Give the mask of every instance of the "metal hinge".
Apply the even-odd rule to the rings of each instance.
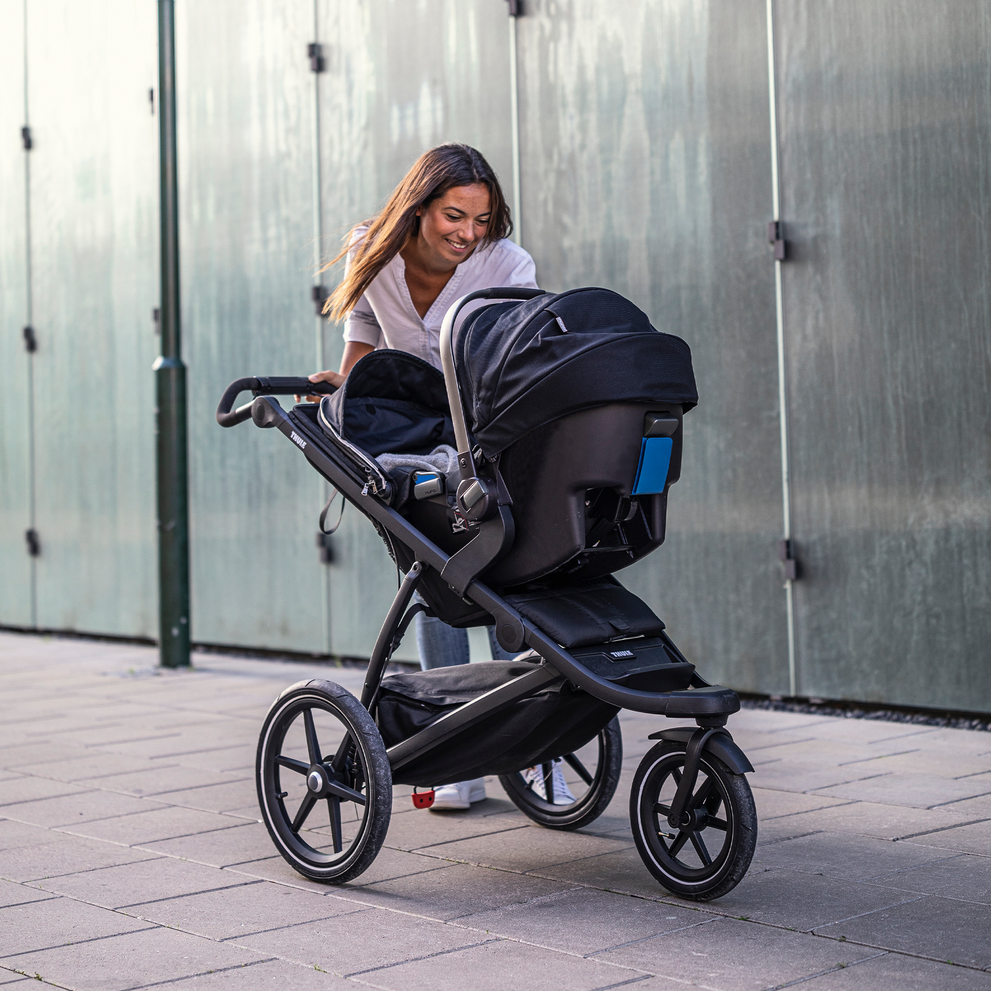
[[[330,290],[322,284],[318,284],[313,286],[311,290],[311,298],[314,304],[316,313],[319,316],[323,315],[324,306],[330,295]]]
[[[22,143],[24,150],[29,151],[33,148],[33,141],[30,128],[31,127],[25,126],[21,128]]]
[[[794,550],[790,539],[778,540],[778,554],[779,560],[784,564],[785,579],[793,581],[799,579],[801,574],[798,560],[794,557]]]
[[[32,326],[25,326],[23,329],[23,337],[25,350],[29,353],[33,353],[36,352],[38,347],[36,334]]]
[[[323,44],[314,42],[307,45],[307,54],[310,61],[311,70],[315,73],[321,73],[325,71],[326,67],[326,62],[323,53]]]
[[[509,8],[509,16],[514,17],[522,15],[523,11],[523,0],[507,0]]]
[[[41,550],[40,538],[36,530],[32,528],[25,531],[25,537],[27,545],[29,556],[36,557],[40,556]]]
[[[787,244],[783,237],[781,221],[773,221],[768,223],[767,228],[768,243],[773,247],[773,256],[775,261],[784,262],[787,258]]]

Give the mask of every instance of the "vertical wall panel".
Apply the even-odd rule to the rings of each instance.
[[[20,139],[20,129],[25,123],[24,77],[25,67],[23,3],[6,3],[3,8],[3,30],[0,34],[0,167],[0,368],[5,369],[4,386],[0,393],[0,624],[31,626],[34,621],[32,610],[32,565],[23,535],[30,525],[30,425],[28,382],[29,358],[24,348],[22,332],[29,319],[25,154]]]
[[[156,351],[150,310],[157,302],[157,118],[151,115],[148,88],[157,84],[155,5],[112,0],[83,4],[30,0],[28,11],[29,98],[35,147],[31,154],[31,205],[34,317],[39,346],[35,360],[36,403],[37,523],[43,550],[38,562],[38,624],[43,627],[128,635],[154,635],[156,627],[155,562],[153,379],[150,369]]]
[[[502,0],[372,0],[359,4],[337,0],[319,0],[321,32],[325,32],[328,72],[321,82],[324,257],[335,255],[343,235],[356,222],[374,214],[406,170],[425,149],[446,141],[461,141],[479,148],[493,166],[510,198],[512,178],[510,117],[508,9]],[[336,559],[330,570],[332,646],[340,654],[367,655],[396,588],[396,570],[375,530],[351,508],[335,540]],[[342,349],[339,326],[328,327],[326,351],[328,366],[337,367]],[[416,657],[414,639],[409,636],[397,657]]]
[[[991,69],[991,8],[975,0],[825,0],[817,3],[776,3],[782,211],[794,258],[784,266],[784,298],[791,399],[794,533],[806,576],[796,585],[800,691],[817,695],[983,710],[991,706],[988,640],[991,636],[991,431],[988,398],[991,388]]]
[[[325,651],[322,578],[313,539],[319,504],[314,471],[282,437],[248,423],[226,431],[217,426],[213,414],[224,387],[234,378],[254,374],[297,375],[313,369],[314,310],[309,298],[313,255],[312,134],[312,78],[305,50],[313,29],[313,3],[218,2],[177,5],[182,308],[185,359],[188,364],[193,635],[196,641],[318,651]]]
[[[765,232],[771,206],[766,37],[763,0],[629,0],[610,4],[537,0],[519,22],[523,224],[524,244],[534,255],[541,284],[554,291],[589,284],[613,288],[643,306],[657,328],[685,338],[693,349],[701,405],[686,418],[683,477],[671,492],[667,544],[622,577],[658,610],[677,641],[706,675],[745,690],[775,692],[787,691],[787,650],[782,577],[774,546],[781,529],[774,290]]]

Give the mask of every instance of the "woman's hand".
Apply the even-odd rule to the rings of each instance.
[[[325,370],[308,376],[309,381],[316,383],[319,382],[327,382],[338,388],[343,384],[346,376],[331,370]],[[305,397],[305,401],[310,402],[320,402],[323,395],[309,395]],[[302,401],[302,397],[296,394],[295,398],[297,402]]]

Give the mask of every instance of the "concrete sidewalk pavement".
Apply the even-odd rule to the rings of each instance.
[[[277,855],[259,818],[252,775],[257,735],[265,712],[282,687],[307,677],[323,677],[358,691],[362,671],[198,654],[192,672],[161,672],[151,648],[0,633],[0,986],[34,980],[72,989],[314,988],[451,989],[602,989],[628,985],[642,991],[672,991],[692,986],[728,991],[759,991],[793,985],[812,991],[991,988],[991,733],[745,709],[729,725],[757,768],[752,777],[762,832],[753,866],[741,885],[718,901],[699,906],[666,894],[645,870],[633,845],[627,811],[630,779],[662,719],[624,715],[625,777],[607,814],[577,834],[540,829],[516,811],[493,779],[488,800],[456,815],[416,811],[400,786],[385,847],[366,875],[343,887],[323,887],[300,878]]]

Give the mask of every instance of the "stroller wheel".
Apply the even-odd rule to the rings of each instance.
[[[669,825],[668,816],[686,759],[685,744],[665,740],[653,747],[642,760],[634,778],[630,804],[631,822],[635,841],[642,860],[653,875],[668,890],[689,899],[703,901],[722,896],[736,886],[746,873],[754,852],[757,834],[757,817],[752,793],[745,777],[731,772],[723,762],[706,752],[702,752],[697,782],[688,806],[691,821],[689,826],[679,828]]]
[[[313,680],[295,684],[281,693],[267,715],[259,739],[256,763],[256,782],[261,812],[271,837],[282,856],[298,872],[311,880],[341,884],[361,874],[373,861],[386,837],[391,813],[392,793],[391,769],[381,736],[371,717],[356,698],[340,686],[329,681]]]
[[[613,797],[620,777],[622,758],[622,739],[618,718],[614,718],[594,739],[575,753],[564,756],[560,763],[546,763],[535,769],[536,773],[527,775],[526,770],[498,777],[510,800],[533,821],[551,829],[574,830],[589,824],[601,815]],[[567,788],[566,796],[574,799],[566,804],[561,803],[562,794],[555,795],[555,779],[559,782],[562,774]]]

